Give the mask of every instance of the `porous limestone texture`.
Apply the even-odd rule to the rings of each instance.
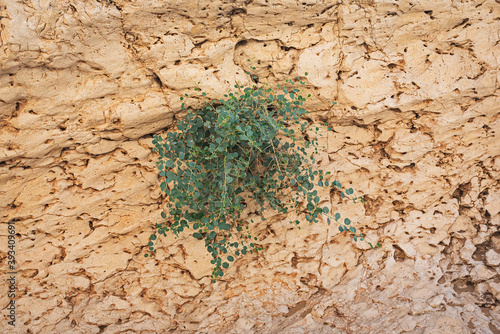
[[[8,325],[8,284],[0,284],[1,333],[403,333],[500,333],[500,69],[500,1],[495,0],[73,0],[0,0],[0,268],[3,280],[7,279],[8,223],[16,227],[16,327]],[[205,101],[197,87],[218,100],[236,84],[251,84],[250,70],[259,83],[284,84],[286,79],[299,76],[305,81],[305,94],[313,94],[306,104],[313,125],[328,123],[333,133],[321,126],[323,148],[318,155],[319,166],[364,196],[367,202],[342,206],[337,192],[322,192],[321,203],[350,218],[370,243],[383,245],[374,250],[325,222],[293,229],[287,218],[266,210],[265,222],[249,212],[257,222],[251,227],[264,251],[239,258],[219,283],[209,283],[210,261],[203,244],[186,233],[179,238],[160,238],[156,258],[144,258],[146,245],[165,202],[155,164],[157,156],[151,152],[153,134],[171,129],[182,115],[180,96],[188,93],[187,107],[198,107]]]

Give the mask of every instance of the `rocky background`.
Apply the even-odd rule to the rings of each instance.
[[[500,1],[488,0],[343,0],[0,0],[0,261],[3,281],[7,276],[7,222],[15,223],[17,235],[17,327],[7,326],[8,284],[0,284],[2,333],[436,333],[500,333],[500,82]],[[268,212],[252,227],[265,251],[239,258],[220,282],[210,284],[211,265],[203,243],[186,234],[179,239],[161,238],[156,259],[144,258],[147,242],[166,200],[161,192],[151,143],[153,134],[170,129],[182,115],[179,97],[188,92],[192,108],[204,101],[193,89],[198,85],[212,98],[220,98],[236,84],[250,84],[250,65],[259,82],[273,85],[308,71],[305,88],[313,97],[307,104],[313,123],[328,122],[335,132],[324,131],[319,166],[366,197],[367,203],[341,206],[338,194],[322,193],[322,202],[352,219],[372,243],[380,242],[383,247],[373,250],[324,222],[293,229],[287,218]]]

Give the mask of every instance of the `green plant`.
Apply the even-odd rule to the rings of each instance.
[[[168,195],[167,211],[161,214],[165,222],[156,224],[157,233],[152,234],[148,244],[150,253],[144,256],[153,255],[156,251],[154,244],[158,235],[165,235],[169,231],[177,236],[185,230],[192,229],[194,238],[204,241],[208,252],[213,256],[211,262],[214,266],[212,277],[213,281],[224,275],[224,271],[237,256],[261,250],[255,237],[248,232],[250,222],[242,218],[241,213],[249,201],[255,201],[260,213],[266,209],[266,205],[280,213],[286,213],[296,210],[306,211],[305,219],[310,223],[318,223],[320,214],[326,216],[329,225],[333,220],[338,223],[340,232],[349,231],[354,234],[354,240],[363,240],[363,234],[356,234],[356,229],[348,218],[341,219],[340,214],[330,215],[328,207],[321,207],[317,187],[329,187],[339,192],[342,198],[349,198],[354,192],[351,187],[344,191],[339,181],[331,181],[331,173],[316,169],[314,154],[318,152],[318,139],[308,139],[307,131],[313,130],[317,134],[319,128],[309,124],[301,118],[308,113],[302,106],[306,99],[300,95],[294,80],[287,80],[288,87],[277,86],[283,93],[275,93],[271,88],[235,86],[237,92],[227,94],[224,99],[210,101],[201,109],[188,111],[185,119],[178,122],[176,131],[168,132],[166,137],[154,136],[154,151],[159,154],[158,166],[160,176],[164,178],[160,188]],[[300,220],[290,222],[299,225]],[[359,198],[351,197],[354,202]]]

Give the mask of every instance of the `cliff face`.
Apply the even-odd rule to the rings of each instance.
[[[17,260],[16,328],[3,324],[7,322],[8,286],[0,285],[2,326],[15,333],[321,333],[499,333],[500,329],[500,136],[500,3],[496,1],[435,1],[235,0],[231,1],[95,0],[0,0],[0,171],[1,271],[7,274],[7,223],[15,227]],[[144,258],[145,246],[164,203],[151,148],[152,134],[169,129],[182,114],[179,97],[188,92],[195,97],[188,103],[195,108],[202,100],[193,89],[198,84],[212,98],[220,98],[235,84],[249,84],[248,66],[254,66],[259,82],[275,84],[308,71],[306,91],[314,96],[307,106],[314,122],[327,121],[335,132],[325,133],[319,165],[366,196],[367,203],[338,207],[339,198],[324,192],[321,200],[357,222],[372,243],[381,242],[382,248],[371,250],[324,222],[294,230],[285,218],[266,212],[268,220],[254,224],[261,246],[270,247],[261,253],[240,258],[220,283],[209,283],[210,263],[203,244],[186,234],[179,239],[161,238],[156,259]]]

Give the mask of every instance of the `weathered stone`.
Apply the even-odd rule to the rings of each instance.
[[[500,283],[492,281],[488,282],[490,292],[494,295],[497,300],[500,300]]]
[[[499,266],[500,264],[500,254],[496,252],[492,249],[491,249],[487,251],[485,255],[486,255],[486,263],[490,266]]]
[[[435,316],[428,321],[425,325],[423,334],[443,334],[452,332],[455,333],[464,334],[468,332],[467,327],[461,320],[454,317],[446,316]]]
[[[443,303],[444,299],[444,296],[442,295],[437,295],[429,300],[429,305],[435,308],[439,306]]]
[[[495,271],[490,268],[489,268],[483,264],[476,264],[478,265],[474,265],[473,269],[472,269],[470,274],[473,282],[479,282],[487,280],[495,276],[496,275],[496,271]]]
[[[17,324],[14,333],[133,333],[137,332],[276,333],[363,333],[382,332],[465,333],[471,330],[483,333],[500,324],[497,308],[484,315],[478,307],[499,299],[500,209],[499,81],[500,7],[496,1],[312,1],[255,0],[215,1],[71,1],[0,1],[0,221],[16,225],[16,259],[18,263]],[[210,257],[203,244],[186,232],[177,239],[171,235],[158,240],[156,258],[144,258],[146,245],[165,204],[151,147],[152,134],[170,131],[183,116],[182,101],[189,109],[201,106],[206,98],[193,88],[200,87],[210,99],[219,99],[236,85],[252,85],[254,81],[246,72],[272,87],[298,75],[304,82],[302,96],[312,95],[304,104],[313,127],[320,128],[318,165],[367,199],[364,203],[342,204],[338,193],[318,189],[321,204],[349,219],[366,240],[356,242],[323,219],[317,224],[294,229],[288,220],[306,220],[301,212],[282,217],[267,209],[260,218],[250,200],[242,215],[255,221],[250,230],[265,250],[238,258],[218,283],[210,283]],[[7,229],[0,235],[0,258],[7,258]],[[6,284],[0,286],[0,305],[8,305]]]
[[[472,261],[472,256],[476,250],[476,248],[469,238],[467,239],[464,244],[463,248],[460,251],[460,255],[462,259],[463,260],[467,263],[471,263],[473,260]]]

